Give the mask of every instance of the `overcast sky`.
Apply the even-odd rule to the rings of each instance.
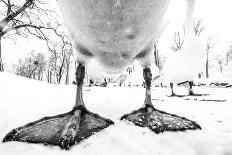
[[[201,38],[204,43],[206,38],[209,36],[214,36],[218,43],[216,49],[215,47],[215,52],[224,52],[228,49],[228,45],[232,43],[232,8],[231,10],[232,4],[232,0],[196,0],[196,4],[194,16],[198,19],[203,17],[203,25],[207,28],[203,32]],[[165,21],[169,23],[165,29],[160,41],[159,47],[161,53],[167,53],[171,52],[170,46],[172,37],[174,32],[179,30],[183,24],[185,17],[185,0],[173,0],[170,4],[169,9],[166,15]],[[36,41],[31,42],[32,39],[25,39],[17,42],[15,46],[13,42],[3,41],[3,53],[3,57],[7,63],[10,62],[15,61],[21,56],[25,56],[29,52],[33,50],[42,52],[46,51],[46,44],[39,42],[34,42]],[[5,53],[4,51],[9,51]]]

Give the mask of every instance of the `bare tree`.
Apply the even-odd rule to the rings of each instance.
[[[15,35],[16,36],[27,37],[30,35],[36,36],[37,38],[49,41],[49,38],[45,33],[46,30],[51,30],[55,32],[56,28],[52,27],[50,23],[51,20],[48,18],[54,18],[55,20],[56,13],[53,11],[48,9],[47,4],[39,0],[22,0],[18,1],[4,0],[0,0],[0,71],[4,70],[3,69],[2,54],[1,47],[2,39],[9,38],[13,39]],[[47,17],[46,19],[43,17]]]
[[[220,73],[222,73],[223,69],[224,61],[224,59],[222,55],[217,54],[215,58],[215,59],[218,64],[220,69]]]
[[[205,28],[205,26],[202,26],[203,20],[203,18],[196,20],[194,20],[194,24],[193,24],[195,35],[198,37],[200,37],[200,35],[203,31]]]
[[[229,63],[230,60],[231,62],[232,58],[232,45],[230,45],[228,50],[226,54],[226,65],[230,64]]]
[[[29,78],[39,80],[43,80],[43,74],[45,70],[46,64],[45,56],[41,53],[39,53],[35,54],[34,51],[32,51],[29,56],[23,59],[21,58],[18,62],[18,63],[13,65],[14,67],[15,73],[18,75]]]
[[[59,84],[64,74],[66,74],[65,78],[65,83],[68,84],[69,78],[69,73],[71,61],[72,53],[72,45],[70,40],[67,34],[63,31],[59,33],[59,38],[60,40],[50,44],[50,49],[49,47],[50,55],[49,64],[47,77],[49,82],[52,83],[52,82],[57,83]]]
[[[173,40],[173,44],[171,45],[171,49],[175,52],[181,50],[182,46],[183,46],[184,42],[185,29],[183,26],[183,32],[182,33],[180,32],[175,32],[174,35]]]
[[[207,55],[206,60],[205,68],[206,70],[206,78],[209,78],[209,53],[212,49],[213,48],[215,47],[216,43],[214,40],[215,39],[211,36],[209,36],[206,41],[206,53],[207,53],[206,57]]]
[[[172,50],[175,51],[181,50],[182,47],[184,43],[185,29],[184,25],[182,31],[183,32],[175,32],[174,35],[173,39],[173,43],[171,47]],[[202,24],[203,22],[203,18],[196,20],[194,20],[193,27],[194,32],[197,37],[200,37],[201,34],[205,28]]]

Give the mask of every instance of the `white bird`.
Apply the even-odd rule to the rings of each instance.
[[[171,96],[176,96],[173,89],[173,83],[177,83],[178,84],[188,82],[189,84],[189,95],[198,95],[194,93],[193,92],[192,88],[193,84],[193,80],[197,75],[199,73],[202,71],[205,65],[206,59],[206,52],[203,45],[202,44],[199,39],[194,33],[193,22],[193,14],[195,2],[193,1],[186,1],[187,5],[186,18],[185,25],[186,31],[185,35],[184,42],[182,49],[170,55],[165,63],[161,73],[163,78],[165,82],[169,82],[172,92]]]
[[[72,111],[57,116],[47,117],[11,131],[4,139],[4,141],[23,141],[35,143],[41,143],[60,146],[61,148],[68,149],[73,145],[114,123],[109,120],[87,110],[84,104],[82,93],[83,80],[85,76],[85,66],[91,67],[107,74],[116,74],[120,73],[135,60],[138,60],[143,68],[143,76],[145,80],[146,90],[144,107],[125,115],[120,119],[125,119],[132,122],[137,125],[149,128],[156,133],[167,131],[181,131],[189,129],[201,129],[198,124],[185,118],[158,110],[153,107],[151,100],[151,88],[150,90],[152,76],[150,68],[153,58],[153,42],[161,27],[163,18],[168,7],[170,0],[58,0],[65,23],[70,33],[75,51],[76,59],[79,63],[76,72],[77,88],[76,99],[76,103]],[[195,0],[186,0],[190,2]]]

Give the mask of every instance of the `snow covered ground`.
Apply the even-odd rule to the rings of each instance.
[[[0,142],[0,155],[42,155],[49,155],[53,154],[58,155],[64,154],[75,155],[136,155],[149,155],[147,154],[157,155],[232,155],[232,88],[215,88],[201,87],[195,88],[196,93],[209,93],[209,96],[199,97],[187,97],[179,98],[175,97],[171,98],[165,95],[170,94],[169,88],[152,88],[152,93],[153,103],[155,107],[161,110],[183,116],[196,121],[201,125],[202,131],[173,132],[158,134],[158,135],[146,128],[138,127],[128,122],[119,120],[122,115],[138,108],[142,106],[144,98],[144,88],[138,87],[119,87],[109,86],[107,87],[84,87],[84,98],[86,106],[92,111],[113,120],[115,124],[85,140],[68,151],[64,151],[57,147],[50,147],[39,144],[31,144],[15,142],[4,143]],[[0,141],[12,129],[45,116],[50,116],[69,111],[74,104],[75,98],[75,86],[49,84],[20,77],[6,73],[0,73]],[[187,90],[182,87],[175,87],[176,94],[187,94]]]

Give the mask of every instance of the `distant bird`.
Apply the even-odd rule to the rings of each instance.
[[[168,58],[164,65],[164,66],[161,73],[165,81],[170,83],[171,91],[171,96],[179,96],[174,93],[173,87],[173,83],[181,84],[186,83],[190,84],[189,85],[189,95],[199,95],[201,94],[196,94],[194,93],[192,88],[193,84],[193,79],[202,71],[206,61],[206,52],[198,37],[194,34],[193,19],[194,5],[195,1],[187,1],[186,21],[185,26],[185,30],[186,30],[184,39],[184,43],[182,49],[174,53],[170,56]]]
[[[52,145],[57,145],[64,149],[68,149],[73,145],[103,129],[114,123],[110,120],[89,111],[85,106],[83,101],[82,90],[83,80],[85,76],[85,67],[95,69],[100,73],[103,72],[107,74],[119,74],[135,60],[138,60],[143,68],[143,75],[145,82],[146,89],[144,106],[138,110],[132,112],[132,113],[124,115],[121,119],[125,119],[132,122],[137,125],[149,128],[156,133],[167,131],[181,131],[191,129],[200,129],[199,125],[191,120],[158,110],[153,107],[151,99],[151,88],[150,90],[152,76],[150,66],[153,59],[153,44],[154,40],[161,28],[163,18],[168,7],[170,0],[58,0],[65,23],[70,33],[75,51],[76,59],[79,63],[76,72],[77,89],[76,98],[76,103],[72,111],[52,117],[46,117],[13,130],[7,134],[3,141],[22,141],[34,143],[40,143]],[[195,0],[187,0],[187,3],[193,3]],[[192,4],[188,9],[192,9]]]

